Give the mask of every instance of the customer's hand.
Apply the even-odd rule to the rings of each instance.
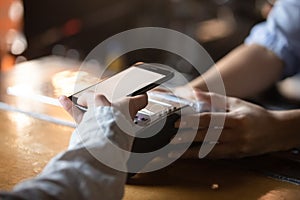
[[[125,116],[129,115],[131,119],[133,119],[137,112],[146,106],[148,101],[147,100],[147,95],[145,94],[132,97],[125,97],[122,99],[118,101],[113,103],[109,102],[105,96],[101,94],[96,94],[89,92],[88,92],[78,98],[78,102],[77,103],[81,105],[89,108],[90,107],[97,106],[95,107],[102,106],[112,106],[121,111]],[[64,109],[73,117],[76,122],[76,123],[80,123],[84,114],[81,110],[76,107],[70,99],[65,96],[60,96],[59,100]]]
[[[186,136],[192,128],[198,128],[198,132],[194,140],[197,142],[202,142],[209,129],[210,120],[225,118],[222,132],[219,139],[211,152],[208,156],[212,158],[229,158],[242,157],[266,153],[267,152],[282,150],[286,150],[291,147],[285,142],[289,140],[286,135],[286,130],[283,130],[280,119],[281,113],[277,111],[270,111],[258,106],[236,98],[222,96],[217,94],[200,92],[196,90],[195,95],[201,100],[209,103],[213,100],[216,102],[226,102],[227,112],[214,112],[201,113],[184,117],[185,122],[181,121],[181,127],[185,127],[186,131],[178,137],[180,140],[172,142],[177,143],[182,143],[187,142]],[[194,147],[188,150],[184,155],[184,157],[198,157],[199,148]],[[179,121],[174,125],[179,127]],[[199,122],[199,124],[194,124],[195,120]],[[214,132],[210,130],[211,134]]]

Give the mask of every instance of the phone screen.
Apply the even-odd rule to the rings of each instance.
[[[160,80],[164,80],[167,75],[158,72],[152,71],[142,68],[133,66],[107,79],[106,79],[99,83],[81,91],[71,96],[77,98],[85,92],[87,91],[91,91],[95,93],[99,93],[105,95],[109,101],[113,102],[121,98],[132,94],[136,91],[140,90]]]

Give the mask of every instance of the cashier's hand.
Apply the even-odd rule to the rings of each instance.
[[[133,119],[137,112],[146,106],[148,102],[146,94],[132,97],[126,97],[122,99],[119,101],[113,103],[109,102],[105,96],[101,94],[96,94],[88,92],[78,98],[78,104],[88,107],[99,106],[112,106],[121,111],[121,112],[126,115],[130,115],[131,119]],[[76,122],[76,123],[80,123],[82,119],[84,114],[81,110],[76,107],[70,99],[65,96],[60,96],[59,100],[64,109],[73,117]]]
[[[233,158],[261,154],[277,150],[284,139],[284,135],[277,134],[276,125],[278,122],[275,112],[269,111],[261,107],[236,98],[222,96],[217,94],[200,92],[196,90],[195,94],[198,99],[211,104],[213,98],[216,105],[220,102],[225,102],[227,110],[227,112],[209,112],[186,116],[183,123],[181,123],[181,127],[187,128],[185,132],[179,136],[179,140],[171,141],[174,143],[181,143],[188,142],[185,135],[189,133],[192,128],[198,128],[196,136],[194,140],[196,142],[202,142],[209,129],[210,120],[212,119],[225,118],[225,122],[220,136],[218,142],[208,156],[212,158]],[[189,158],[198,157],[199,147],[192,147],[182,157]],[[199,122],[199,124],[194,124],[195,120]],[[174,124],[178,127],[179,121]]]

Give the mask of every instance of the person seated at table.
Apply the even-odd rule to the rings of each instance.
[[[195,128],[199,125],[192,124],[194,117],[200,117],[199,131],[194,141],[202,141],[207,131],[211,116],[226,118],[223,130],[217,144],[214,148],[209,156],[215,158],[226,158],[250,156],[271,152],[288,150],[296,147],[300,147],[300,109],[290,110],[274,111],[268,110],[256,105],[243,101],[236,98],[245,98],[252,97],[263,91],[281,79],[292,76],[300,71],[300,16],[299,12],[300,8],[300,0],[278,0],[275,4],[266,21],[255,26],[243,44],[235,49],[221,60],[213,67],[201,76],[192,81],[186,86],[175,89],[175,93],[179,94],[191,87],[203,91],[208,91],[207,85],[213,85],[218,76],[216,72],[218,70],[223,80],[227,95],[235,97],[234,99],[212,94],[212,98],[227,100],[227,106],[228,112],[224,113],[204,113],[186,118],[185,127]],[[186,157],[197,157],[199,148],[195,148],[186,153]],[[198,91],[197,94],[199,100],[209,100],[209,96]],[[180,142],[186,142],[183,135]]]
[[[51,160],[40,174],[36,177],[23,182],[15,186],[13,190],[9,192],[0,192],[0,199],[26,199],[30,200],[63,199],[77,200],[88,199],[122,199],[127,173],[116,170],[107,166],[97,159],[93,152],[99,153],[105,157],[110,158],[111,162],[122,169],[126,169],[126,165],[128,157],[121,151],[114,151],[112,147],[111,143],[129,152],[130,152],[134,138],[122,131],[120,127],[116,123],[117,120],[121,120],[129,126],[134,126],[132,120],[138,111],[147,105],[147,96],[143,95],[125,98],[113,104],[108,101],[105,96],[99,94],[93,97],[93,94],[88,94],[80,97],[77,101],[84,106],[88,106],[88,111],[84,113],[77,109],[67,97],[61,97],[60,101],[63,106],[73,117],[77,123],[79,123],[72,136],[68,150],[58,155]]]

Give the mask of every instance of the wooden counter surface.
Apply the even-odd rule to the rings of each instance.
[[[125,200],[138,199],[138,200],[147,199],[172,199],[176,200],[187,199],[192,200],[196,199],[211,200],[237,200],[235,199],[250,200],[257,199],[266,194],[272,192],[276,192],[281,194],[286,193],[285,196],[300,197],[300,187],[289,183],[272,179],[257,173],[242,169],[240,167],[230,164],[225,164],[219,161],[205,160],[180,160],[170,166],[160,171],[140,175],[133,180],[126,186]]]
[[[71,133],[73,129],[68,127],[58,125],[30,117],[24,114],[0,110],[0,185],[0,189],[10,189],[17,183],[24,179],[35,176],[39,173],[51,158],[61,151],[65,150],[68,144]]]

